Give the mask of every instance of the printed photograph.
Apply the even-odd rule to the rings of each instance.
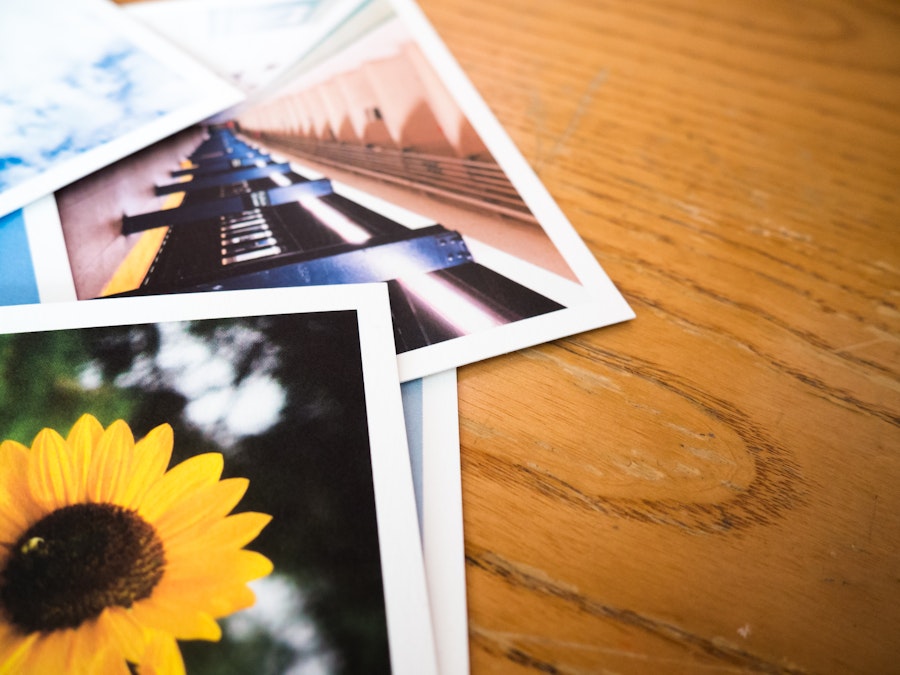
[[[519,156],[480,134],[478,118],[465,111],[448,78],[449,67],[431,54],[438,40],[416,23],[412,6],[381,0],[317,0],[306,14],[307,52],[252,100],[205,124],[194,126],[57,192],[56,203],[78,299],[304,285],[388,282],[397,347],[404,381],[547,340],[630,318],[630,309],[563,216],[552,208],[537,209],[527,203],[520,185],[527,185],[529,201],[540,205],[549,198]],[[337,5],[348,18],[334,26]]]
[[[356,8],[358,0],[325,1],[319,0],[131,0],[121,8],[201,61],[213,71],[248,94],[267,86],[307,51],[309,42],[321,36],[328,26],[337,26]]]
[[[420,532],[422,541],[431,614],[434,630],[439,672],[443,675],[469,675],[470,663],[465,561],[457,388],[456,370],[451,370],[403,384],[401,389]]]
[[[345,310],[0,334],[0,599],[0,664],[11,673],[384,673],[393,672],[369,422],[379,412],[368,405],[357,313]],[[403,482],[384,487],[402,504]],[[420,550],[414,523],[408,550]],[[428,616],[406,616],[429,628]],[[409,484],[411,523],[416,520]]]
[[[73,3],[65,0],[35,0],[25,3],[5,3],[0,13],[0,62],[8,65],[0,82],[0,215],[6,214],[63,185],[239,101],[239,92],[184,58],[116,7],[96,0]]]

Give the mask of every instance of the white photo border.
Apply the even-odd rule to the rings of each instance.
[[[393,337],[386,285],[382,284],[353,285],[288,288],[94,300],[0,307],[0,334],[48,331],[207,319],[354,310],[357,314],[379,543],[391,665],[395,675],[437,675],[434,641],[412,484],[399,382],[393,352]]]
[[[541,227],[580,283],[537,268],[467,236],[465,240],[479,261],[486,260],[489,266],[503,266],[502,273],[535,291],[564,305],[563,309],[404,352],[397,356],[400,381],[405,382],[502,354],[635,318],[634,313],[473,86],[420,9],[412,0],[361,0],[360,6],[379,1],[392,9],[425,55],[495,159],[533,213]],[[63,236],[58,224],[41,224],[42,241]],[[24,213],[26,223],[38,217],[30,206]],[[370,194],[372,204],[385,200]],[[421,216],[410,212],[408,217],[421,220]],[[35,250],[34,259],[44,254]]]

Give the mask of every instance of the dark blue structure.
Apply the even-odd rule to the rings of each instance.
[[[157,194],[185,193],[179,207],[123,217],[122,232],[128,234],[158,227],[170,227],[151,267],[135,295],[198,291],[388,281],[398,353],[469,333],[487,324],[501,324],[562,309],[559,304],[475,262],[461,235],[438,224],[414,230],[335,192],[329,179],[309,180],[293,170],[289,163],[279,162],[244,141],[227,128],[210,128],[208,137],[189,158],[192,167],[171,172],[174,177],[191,176],[191,180],[156,187]]]

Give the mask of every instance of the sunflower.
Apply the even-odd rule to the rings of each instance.
[[[245,478],[220,479],[224,461],[219,453],[198,454],[167,471],[173,447],[173,433],[169,424],[158,426],[136,444],[129,426],[120,419],[105,429],[92,415],[83,415],[65,438],[51,428],[40,431],[29,448],[9,439],[0,444],[0,673],[49,673],[154,674],[185,673],[177,640],[219,640],[222,632],[216,620],[253,604],[256,599],[246,583],[271,573],[273,564],[261,554],[243,549],[272,519],[268,515],[250,512],[228,515],[244,495],[249,483]]]

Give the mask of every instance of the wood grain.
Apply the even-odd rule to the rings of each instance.
[[[421,0],[420,4],[485,99],[638,314],[637,320],[463,368],[459,377],[472,673],[900,673],[900,384],[897,369],[900,358],[900,6],[888,0],[712,1],[690,0]]]

